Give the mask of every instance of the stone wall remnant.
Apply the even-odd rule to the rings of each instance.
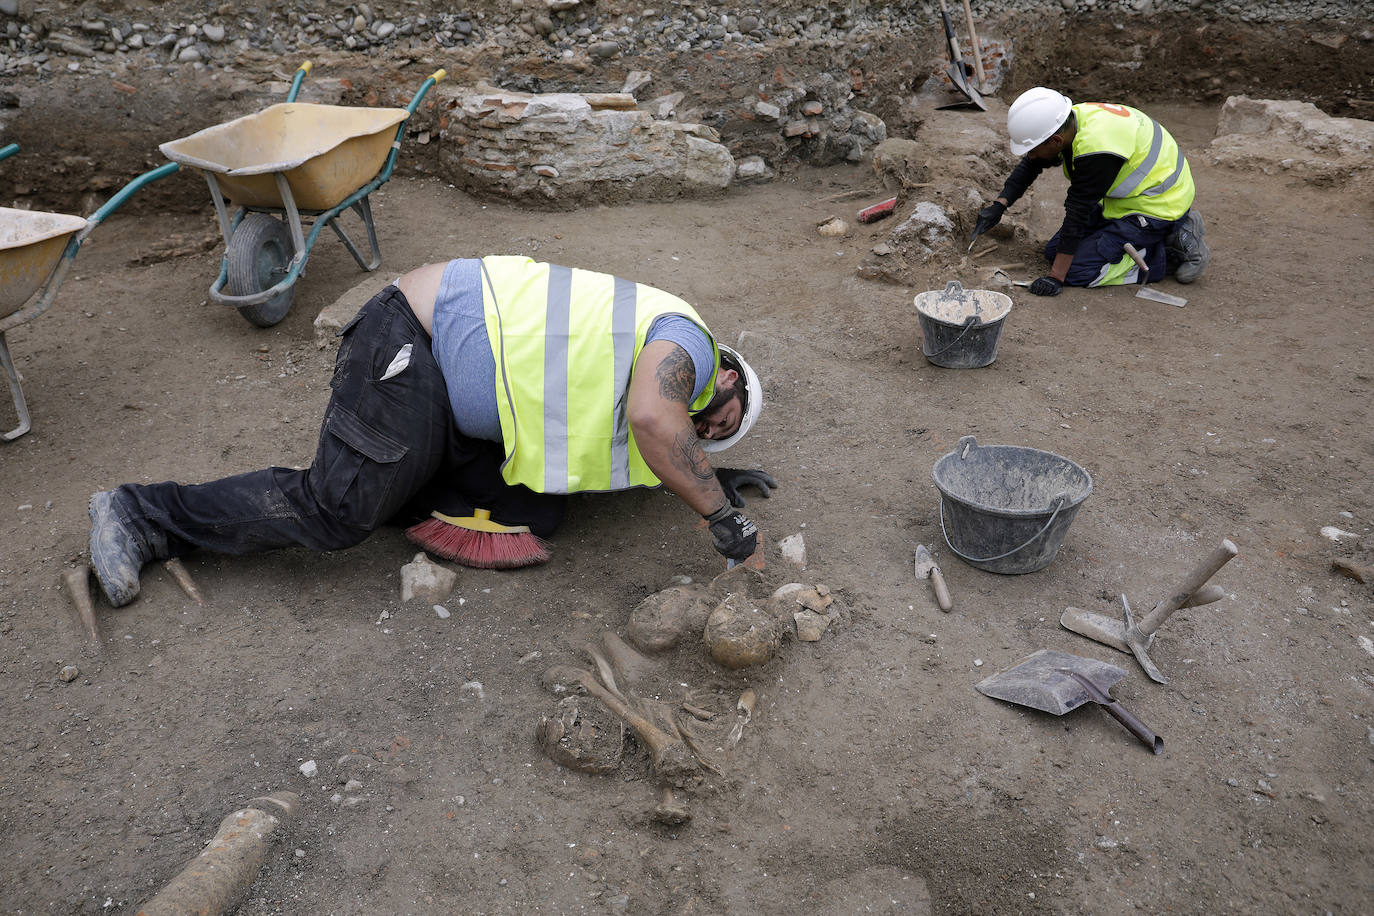
[[[573,207],[590,198],[610,202],[618,199],[689,196],[722,192],[734,179],[737,164],[715,130],[705,125],[656,119],[650,112],[639,109],[629,94],[526,93],[480,87],[447,89],[440,93],[441,120],[439,158],[447,179],[469,191],[557,207]]]

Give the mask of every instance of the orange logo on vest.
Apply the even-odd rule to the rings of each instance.
[[[1115,115],[1123,117],[1130,117],[1129,111],[1123,106],[1104,103],[1096,102],[1094,103],[1086,103],[1092,106]]]

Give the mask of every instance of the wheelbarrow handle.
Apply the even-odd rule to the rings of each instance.
[[[72,241],[78,245],[98,225],[115,210],[128,200],[131,196],[147,184],[173,174],[179,170],[179,164],[174,162],[165,164],[136,177],[124,186],[91,216],[86,227],[74,236]]]
[[[426,94],[438,82],[447,76],[446,69],[440,68],[433,73],[425,80],[417,91],[407,107],[409,114],[413,115]]]
[[[313,67],[313,63],[307,59],[298,67],[293,79],[291,87],[286,100],[288,103],[296,100],[298,94],[304,78],[310,71]]]

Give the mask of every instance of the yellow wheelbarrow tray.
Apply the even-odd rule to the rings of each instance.
[[[329,225],[364,271],[376,270],[381,260],[368,196],[393,173],[405,125],[427,92],[446,72],[440,69],[425,80],[406,108],[366,108],[296,102],[296,96],[311,65],[307,60],[298,69],[285,102],[160,145],[161,152],[176,163],[197,169],[207,179],[225,245],[220,274],[208,291],[212,302],[235,307],[251,322],[265,328],[282,320],[289,310],[311,249],[323,228]],[[336,219],[348,208],[358,214],[367,233],[371,253],[365,259]],[[229,201],[237,208],[231,219]]]
[[[0,207],[0,362],[7,376],[19,423],[16,428],[0,435],[0,441],[12,441],[31,430],[31,420],[17,371],[13,363],[5,336],[8,331],[44,313],[50,306],[81,244],[100,223],[142,186],[178,171],[177,164],[168,164],[143,174],[127,184],[89,218],[66,214]],[[0,160],[19,151],[16,143],[0,148]]]

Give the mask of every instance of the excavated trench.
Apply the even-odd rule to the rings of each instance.
[[[136,4],[104,4],[104,19],[70,3],[29,13],[25,28],[46,34],[44,66],[16,69],[11,55],[8,84],[0,88],[0,145],[17,141],[23,152],[0,165],[0,202],[26,208],[88,213],[132,177],[165,162],[157,145],[281,101],[293,68],[305,58],[315,62],[310,80],[333,89],[343,105],[403,105],[427,74],[442,66],[448,87],[484,85],[527,92],[618,93],[635,70],[652,77],[639,102],[681,92],[676,119],[698,121],[715,130],[736,160],[759,155],[774,174],[802,164],[825,165],[844,160],[843,152],[809,135],[788,136],[778,125],[758,118],[755,107],[783,93],[795,108],[825,85],[848,95],[847,106],[882,119],[888,136],[919,139],[921,124],[912,99],[948,66],[943,32],[927,12],[910,9],[900,27],[866,29],[857,13],[829,9],[823,28],[785,39],[757,29],[760,39],[707,42],[717,47],[669,48],[641,15],[642,36],[623,26],[615,54],[597,48],[591,38],[514,42],[519,16],[506,26],[479,15],[474,33],[437,32],[351,50],[321,38],[313,47],[257,47],[258,35],[218,47],[209,62],[164,61],[89,41],[86,48],[53,38],[155,15]],[[1164,100],[1217,103],[1232,95],[1310,101],[1332,116],[1369,117],[1374,110],[1374,33],[1352,4],[1348,18],[1251,22],[1196,11],[1147,15],[1102,12],[1068,15],[1055,3],[1039,16],[1003,12],[980,21],[981,39],[1003,51],[1002,61],[990,69],[998,105],[1034,84],[1051,85],[1074,97],[1146,103]],[[444,102],[436,94],[412,117],[398,171],[446,175],[436,138],[445,122]],[[187,173],[149,187],[128,203],[128,210],[204,208],[207,198],[203,180]],[[195,4],[170,21],[184,31],[215,19],[214,11]],[[584,20],[599,25],[627,20],[624,9],[587,7]],[[602,200],[593,194],[560,200],[560,207]],[[0,8],[0,32],[17,32]],[[164,18],[175,12],[170,4],[156,8]]]

